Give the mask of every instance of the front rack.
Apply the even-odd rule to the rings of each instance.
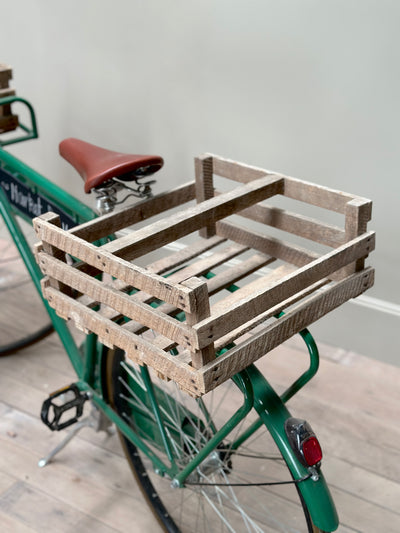
[[[38,137],[38,132],[36,119],[34,110],[31,104],[26,100],[15,95],[15,90],[9,87],[9,82],[12,77],[12,68],[4,63],[0,63],[0,134],[9,134],[16,131],[19,133],[8,135],[6,138],[0,139],[0,147],[20,142]],[[12,104],[19,103],[28,111],[30,124],[28,126],[22,123],[17,115],[14,113]],[[24,130],[21,135],[19,130]]]

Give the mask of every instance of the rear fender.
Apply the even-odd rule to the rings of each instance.
[[[289,468],[294,479],[301,479],[309,475],[309,470],[299,460],[290,445],[284,428],[285,421],[292,416],[285,405],[265,378],[253,365],[246,370],[252,383],[254,392],[254,406],[262,420],[270,432]],[[310,513],[313,523],[323,531],[335,531],[339,523],[336,509],[328,487],[321,470],[319,469],[317,479],[311,477],[297,484],[299,490]]]

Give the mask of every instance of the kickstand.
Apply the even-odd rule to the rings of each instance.
[[[74,427],[58,445],[46,456],[39,460],[38,465],[39,467],[43,467],[50,463],[53,459],[77,434],[83,427],[91,427],[97,432],[104,431],[110,436],[115,433],[115,429],[110,421],[99,409],[92,405],[91,413],[84,419],[75,423]]]

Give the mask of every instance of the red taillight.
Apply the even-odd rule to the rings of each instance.
[[[290,445],[299,460],[305,467],[313,467],[319,465],[322,459],[322,451],[318,440],[309,423],[305,420],[291,417],[285,421],[285,431]]]
[[[315,436],[311,436],[302,443],[302,449],[303,455],[305,460],[309,466],[313,466],[321,462],[322,458],[322,450],[317,438]]]

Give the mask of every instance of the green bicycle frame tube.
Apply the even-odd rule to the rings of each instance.
[[[156,398],[154,389],[152,381],[147,367],[143,365],[140,369],[141,376],[146,387],[153,413],[155,417],[156,421],[162,440],[165,451],[170,462],[173,463],[174,459],[172,451],[166,433],[159,406]]]
[[[0,161],[4,167],[12,169],[12,172],[27,178],[30,186],[36,187],[44,196],[57,205],[63,210],[72,214],[75,219],[77,224],[91,220],[97,216],[96,212],[73,196],[28,166],[13,155],[0,148]]]
[[[239,425],[241,421],[245,418],[252,408],[254,399],[253,394],[253,389],[252,384],[246,372],[244,371],[234,377],[240,382],[240,387],[244,393],[244,403],[222,427],[219,431],[217,431],[204,447],[198,453],[194,459],[181,471],[175,476],[174,481],[175,486],[179,487],[183,486],[185,480],[207,457],[222,441],[233,429]]]
[[[158,457],[144,442],[134,431],[110,406],[106,401],[85,382],[79,380],[76,384],[81,391],[84,391],[89,393],[90,398],[118,428],[127,438],[151,460],[155,468],[162,472],[166,472],[168,469]]]

